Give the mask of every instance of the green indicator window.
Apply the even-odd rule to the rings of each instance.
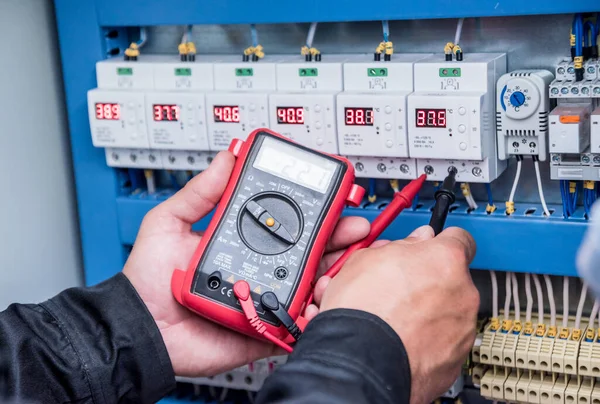
[[[388,75],[388,69],[386,68],[368,68],[367,70],[369,78],[370,77],[387,77]]]
[[[120,75],[133,75],[133,69],[131,68],[127,68],[119,67],[121,68],[117,68],[117,74]]]
[[[251,68],[238,68],[235,70],[236,76],[241,77],[248,77],[253,76],[253,69]]]
[[[175,75],[178,76],[191,76],[192,74],[192,70],[189,68],[175,68]]]
[[[316,68],[300,68],[299,71],[299,76],[302,77],[317,77],[318,75],[318,69]]]
[[[442,77],[461,77],[461,68],[440,68],[439,71],[439,76]]]

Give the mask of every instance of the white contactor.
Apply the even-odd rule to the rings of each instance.
[[[155,149],[180,150],[209,150],[207,131],[205,97],[203,93],[169,92],[148,92],[146,96],[146,119],[148,126],[150,148]]]
[[[544,70],[520,70],[503,75],[497,83],[496,121],[498,138],[498,155],[501,160],[505,160],[512,155],[538,155],[540,161],[545,161],[547,157],[548,116],[550,111],[550,102],[547,89],[553,79],[552,73]]]
[[[88,92],[88,108],[92,142],[95,147],[130,148],[149,148],[145,110],[145,98],[143,93],[139,92],[120,91],[114,90],[93,89]]]
[[[348,57],[343,55],[328,55],[320,62],[306,62],[303,57],[299,56],[288,58],[277,65],[277,92],[269,95],[270,115],[270,127],[275,131],[305,146],[329,153],[338,153],[338,145],[336,131],[336,112],[335,103],[337,94],[343,90],[343,63]]]
[[[227,149],[234,138],[245,140],[249,133],[256,128],[269,126],[268,94],[276,90],[276,62],[280,59],[275,56],[268,56],[258,62],[242,62],[239,56],[231,56],[224,56],[214,64],[215,91],[206,94],[206,105],[207,113],[209,149],[215,151]]]
[[[497,79],[506,72],[506,54],[466,54],[463,61],[444,61],[444,55],[434,55],[417,62],[414,69],[415,92],[408,97],[408,140],[410,157],[417,158],[417,167],[420,173],[428,173],[428,180],[435,181],[443,180],[452,167],[457,168],[457,181],[487,183],[496,179],[506,169],[506,162],[498,161],[495,120],[495,91]]]
[[[337,95],[337,118],[339,153],[349,158],[355,165],[357,177],[410,179],[416,178],[416,162],[412,159],[408,159],[407,122],[407,97],[413,90],[413,63],[429,55],[415,54],[398,54],[390,61],[374,61],[372,55],[356,56],[344,64],[344,92]],[[381,157],[392,157],[395,159],[381,159]]]
[[[585,151],[590,144],[590,124],[591,104],[564,104],[556,107],[550,114],[549,149],[551,153],[579,154]]]

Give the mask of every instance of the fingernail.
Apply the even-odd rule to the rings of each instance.
[[[424,240],[428,240],[433,238],[434,236],[434,232],[432,228],[428,225],[424,225],[414,230],[408,237],[409,238]]]

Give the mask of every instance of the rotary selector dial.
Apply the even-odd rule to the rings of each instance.
[[[503,108],[506,112],[507,117],[518,120],[527,118],[535,113],[541,101],[541,96],[537,87],[531,81],[524,77],[518,77],[510,79],[502,91],[500,101]]]
[[[266,255],[276,255],[285,252],[296,244],[303,229],[302,213],[296,202],[285,194],[276,192],[265,192],[248,199],[238,213],[238,231],[244,244],[255,252]]]

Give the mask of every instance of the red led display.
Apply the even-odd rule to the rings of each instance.
[[[277,114],[278,124],[304,124],[305,120],[304,119],[304,107],[277,107]]]
[[[374,112],[373,108],[345,108],[345,124],[349,126],[374,126]]]
[[[167,121],[168,122],[175,122],[179,121],[180,113],[180,107],[177,105],[153,104],[154,121],[159,122]]]
[[[120,112],[120,105],[115,103],[95,103],[96,111],[96,119],[101,120],[120,120],[121,117]]]
[[[447,119],[446,118],[446,109],[416,109],[416,126],[423,128],[446,128]]]
[[[214,106],[213,111],[214,121],[221,123],[239,123],[240,119],[239,106]]]

